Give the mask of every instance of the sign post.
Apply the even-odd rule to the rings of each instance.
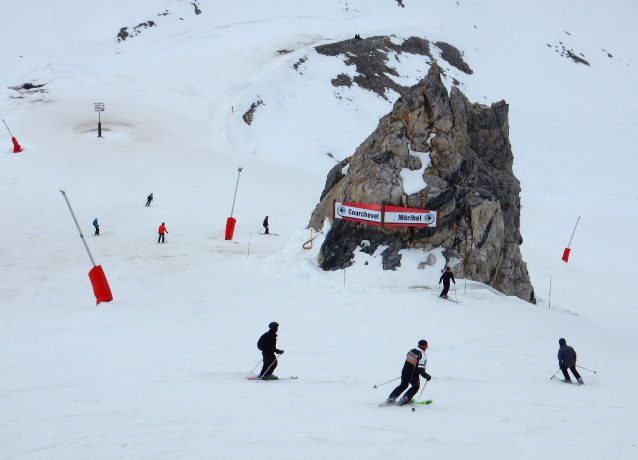
[[[437,227],[438,212],[433,210],[425,210],[413,208],[407,208],[385,205],[386,204],[377,205],[334,202],[334,212],[335,218],[349,220],[381,226],[382,228],[390,226],[429,227]]]
[[[96,102],[98,103],[94,103],[95,111],[98,112],[98,138],[102,138],[101,131],[101,112],[105,110],[104,105],[104,103],[100,102]]]

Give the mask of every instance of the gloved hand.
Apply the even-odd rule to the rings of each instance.
[[[432,377],[428,374],[426,372],[425,377],[427,382],[428,380],[428,382],[430,381]]]
[[[284,352],[284,350],[277,350],[279,349],[275,350],[275,353],[279,354],[283,354]]]

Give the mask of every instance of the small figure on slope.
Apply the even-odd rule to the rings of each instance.
[[[392,392],[387,399],[386,404],[393,404],[399,396],[411,385],[411,387],[399,401],[398,404],[401,405],[409,404],[414,396],[420,388],[420,376],[423,376],[428,382],[432,377],[426,373],[427,356],[425,351],[428,347],[427,340],[420,340],[417,347],[408,352],[405,363],[402,370],[401,377],[401,383]]]
[[[450,285],[450,278],[456,285],[453,273],[451,271],[450,267],[446,267],[446,268],[445,272],[441,275],[439,282],[439,286],[443,281],[443,286],[444,286],[443,290],[440,295],[440,297],[444,297],[447,298],[447,295],[449,291]]]
[[[284,350],[276,349],[277,333],[279,325],[276,321],[269,324],[269,331],[263,334],[258,341],[257,346],[262,353],[263,359],[263,366],[259,376],[263,380],[277,380],[278,376],[272,375],[277,365],[277,358],[274,354],[283,354]]]
[[[167,234],[168,232],[165,226],[165,224],[163,221],[161,225],[159,228],[158,232],[159,236],[158,239],[158,243],[164,243],[165,239],[165,233]]]
[[[153,200],[153,193],[152,193],[147,197],[147,201],[145,205],[147,207],[149,207],[151,203]]]
[[[264,235],[265,234],[269,234],[269,225],[268,220],[269,218],[270,217],[266,216],[262,224],[265,229]]]
[[[94,235],[98,235],[100,234],[99,229],[98,219],[96,217],[93,222],[93,226],[95,227],[95,231]]]
[[[577,380],[579,384],[584,384],[584,383],[580,375],[576,369],[576,365],[577,355],[574,349],[566,344],[566,340],[560,337],[559,342],[560,347],[558,353],[558,358],[559,366],[564,376],[564,382],[572,382],[567,369],[569,369]]]

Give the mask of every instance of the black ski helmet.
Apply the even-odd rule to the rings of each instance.
[[[559,345],[562,346],[566,345],[566,340],[564,338],[560,338],[559,341]]]
[[[428,342],[425,340],[419,340],[418,345],[420,347],[424,347],[428,346]]]
[[[279,326],[280,325],[276,322],[271,322],[269,325],[269,329],[277,329]]]

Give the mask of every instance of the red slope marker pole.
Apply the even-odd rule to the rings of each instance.
[[[12,134],[7,125],[4,119],[2,120],[10,135],[11,136],[14,148],[13,154],[14,153],[18,153],[23,151],[22,147],[20,145],[17,140]]]
[[[581,217],[582,216],[579,216],[576,223],[574,230],[570,239],[567,247],[564,251],[563,255],[562,260],[567,263],[571,252],[570,246],[578,224]]]

